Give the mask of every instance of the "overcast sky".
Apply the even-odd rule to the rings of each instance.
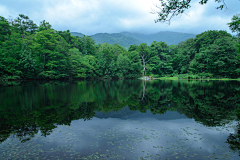
[[[87,35],[91,35],[97,33],[117,33],[125,31],[143,33],[155,33],[161,31],[171,31],[189,33],[199,34],[202,32],[209,30],[225,30],[230,33],[227,23],[231,22],[232,16],[240,13],[240,0],[225,0],[228,10],[214,9],[221,4],[211,0],[205,5],[201,5],[197,2],[201,0],[192,0],[191,5],[192,7],[184,14],[180,17],[173,18],[170,25],[163,23],[156,23],[153,21],[157,18],[157,14],[151,14],[150,12],[157,9],[155,5],[160,4],[159,0],[0,0],[0,16],[7,18],[11,17],[16,18],[20,14],[26,15],[38,25],[39,25],[40,21],[45,20],[50,23],[55,30],[69,30],[72,32],[79,32]]]

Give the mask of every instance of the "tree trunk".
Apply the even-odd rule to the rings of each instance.
[[[143,62],[143,76],[147,75],[146,74],[145,62]]]

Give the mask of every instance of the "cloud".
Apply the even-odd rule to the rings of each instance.
[[[85,156],[98,152],[105,154],[107,149],[117,154],[121,153],[126,159],[133,159],[136,157],[142,157],[147,154],[152,155],[160,154],[162,158],[167,159],[170,153],[176,152],[180,154],[180,151],[185,150],[192,150],[195,154],[199,151],[203,154],[211,155],[213,153],[220,155],[223,149],[227,150],[225,141],[228,135],[234,131],[231,126],[221,127],[213,127],[209,128],[190,119],[178,119],[177,116],[184,117],[176,112],[175,117],[169,120],[169,116],[173,114],[173,112],[167,112],[166,115],[152,115],[150,112],[143,114],[138,111],[130,116],[126,119],[113,118],[101,119],[94,117],[90,120],[86,121],[82,120],[83,119],[72,121],[70,126],[59,125],[51,134],[43,138],[47,141],[51,141],[52,146],[58,146],[65,147],[67,140],[72,151],[76,151]],[[119,149],[118,146],[125,147],[129,144],[132,148],[127,148],[128,152],[125,152],[125,148]],[[46,145],[46,150],[52,148]],[[112,140],[116,143],[111,144]],[[218,148],[214,148],[213,146],[218,146]],[[158,146],[162,148],[155,148]],[[192,154],[189,152],[188,156]]]
[[[193,33],[198,34],[205,31],[210,30],[226,30],[229,32],[231,32],[227,25],[231,20],[231,19],[235,12],[236,14],[238,10],[232,11],[234,10],[231,10],[231,14],[229,14],[229,10],[224,10],[214,9],[220,5],[220,4],[213,1],[209,1],[208,3],[204,5],[200,5],[198,0],[196,0],[191,3],[191,8],[184,13],[181,17],[174,17],[171,22],[171,24],[168,28],[173,31],[181,31],[187,33]],[[233,6],[228,4],[229,8]]]
[[[0,5],[0,16],[5,16],[9,14],[9,12],[6,8],[6,7]]]
[[[37,0],[33,1],[25,0],[9,0],[1,2],[0,8],[0,12],[4,17],[8,17],[10,14],[15,18],[20,13],[29,16],[35,23],[39,24],[40,21],[45,20],[51,24],[55,30],[68,30],[83,33],[89,35],[102,32],[115,33],[125,31],[148,33],[155,33],[161,31],[171,31],[191,33],[199,34],[200,33],[207,30],[215,30],[222,29],[230,32],[226,23],[230,22],[233,15],[237,14],[239,11],[238,5],[240,1],[230,1],[226,2],[228,9],[227,11],[214,9],[221,4],[214,1],[210,1],[205,5],[200,5],[198,0],[193,0],[191,3],[191,8],[184,14],[180,17],[174,17],[171,22],[171,25],[160,23],[154,23],[154,19],[156,19],[158,15],[150,13],[152,9],[156,9],[155,5],[160,3],[159,0],[120,0],[116,1],[108,0],[51,0]]]
[[[15,11],[10,10],[5,6],[0,4],[0,16],[1,16],[7,19],[10,17],[8,16],[13,16],[17,15]]]
[[[44,4],[44,13],[43,18],[44,18],[50,21],[55,24],[63,24],[67,21],[72,21],[73,23],[80,22],[81,22],[81,19],[89,19],[91,20],[95,18],[92,13],[88,12],[91,10],[94,12],[98,7],[98,3],[95,1],[81,1],[72,0],[68,1],[57,1],[54,5],[47,3]]]
[[[143,26],[148,18],[154,25],[153,17],[149,18],[149,14],[151,17],[150,11],[154,1],[156,2],[158,0],[146,1],[139,1],[135,0],[131,1],[125,0],[119,1],[101,0],[103,1],[93,0],[86,1],[72,0],[65,1],[57,1],[54,5],[50,2],[44,1],[43,18],[50,22],[54,26],[62,26],[58,29],[62,29],[68,26],[73,30],[78,31],[84,31],[89,33],[94,32],[114,32],[118,31],[120,32],[126,29],[130,29],[137,26]]]

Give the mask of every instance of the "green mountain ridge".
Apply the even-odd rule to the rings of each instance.
[[[161,42],[159,41],[163,41],[165,42],[169,45],[175,44],[176,45],[181,42],[191,38],[195,38],[197,36],[194,34],[185,33],[166,31],[162,31],[154,34],[148,34],[134,33],[128,32],[114,33],[108,34],[110,33],[98,33],[93,35],[89,35],[95,40],[95,42],[100,44],[105,43],[112,44],[116,43],[123,47],[127,48],[131,45],[135,45],[134,44],[138,45],[142,43],[146,43],[149,45],[154,41]],[[76,32],[71,32],[72,35],[75,36],[83,37],[85,35],[84,34]]]
[[[119,33],[114,33],[110,34],[106,33],[98,33],[96,34],[91,36],[96,42],[97,43],[101,43],[99,44],[105,43],[112,44],[116,43],[123,47],[128,48],[129,46],[134,44],[138,45],[141,43],[138,40],[132,37],[123,35]]]
[[[147,43],[149,45],[154,41],[161,42],[159,41],[163,41],[165,42],[169,45],[173,45],[172,44],[176,45],[181,42],[191,38],[195,38],[197,36],[194,34],[185,33],[177,32],[166,31],[162,31],[154,34],[145,34],[135,33],[125,32],[121,32],[121,34],[132,37],[138,40],[142,43]]]
[[[84,34],[76,32],[71,32],[71,35],[74,36],[83,37],[84,35]]]

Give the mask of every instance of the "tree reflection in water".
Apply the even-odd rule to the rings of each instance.
[[[226,141],[229,145],[230,149],[240,154],[240,130],[239,119],[240,115],[238,90],[240,83],[233,81],[228,82],[220,81],[151,81],[129,80],[121,81],[90,81],[66,82],[59,82],[37,83],[23,84],[19,86],[5,87],[0,87],[0,99],[1,103],[0,108],[0,143],[4,142],[11,135],[19,138],[22,143],[30,140],[36,134],[40,132],[42,136],[47,136],[59,125],[70,125],[73,120],[81,119],[90,120],[95,116],[96,112],[109,113],[113,111],[118,111],[128,105],[130,111],[124,112],[124,115],[119,115],[119,117],[132,114],[132,111],[139,111],[145,114],[148,110],[153,114],[163,114],[169,111],[175,111],[188,117],[193,119],[197,122],[210,127],[223,126],[234,120],[238,122],[235,133],[230,133]]]

